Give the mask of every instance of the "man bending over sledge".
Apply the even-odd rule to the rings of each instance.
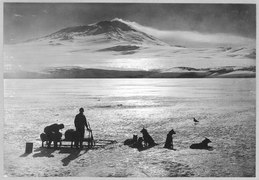
[[[74,122],[77,134],[78,134],[78,136],[80,144],[80,148],[84,147],[83,146],[84,135],[85,131],[85,126],[89,132],[90,131],[91,131],[88,127],[85,115],[82,113],[84,113],[84,109],[82,108],[79,109],[79,114],[76,115],[75,118]],[[77,142],[75,144],[78,148],[78,142]]]
[[[58,131],[64,128],[64,124],[55,124],[57,123],[50,125],[45,127],[44,130],[45,134],[47,135],[48,141],[48,147],[49,149],[53,140],[54,142],[54,147],[57,148],[57,142],[61,140],[62,135],[63,134]]]

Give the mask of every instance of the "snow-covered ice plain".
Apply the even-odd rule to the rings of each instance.
[[[9,176],[55,176],[132,177],[180,177],[184,176],[199,177],[255,177],[255,147],[256,101],[255,78],[243,79],[237,79],[33,79],[4,79],[4,88],[5,117],[4,124],[4,175]],[[55,122],[65,124],[65,130],[73,127],[73,121],[79,107],[84,107],[86,116],[91,125],[95,139],[117,140],[117,143],[89,150],[73,150],[66,148],[56,150],[40,148],[41,144],[39,137],[45,126]],[[141,135],[139,131],[145,126],[154,139],[159,145],[144,151],[139,151],[123,145],[123,141],[135,134]],[[213,150],[194,150],[189,148],[190,144],[200,142],[206,137],[210,139]],[[175,129],[174,142],[175,151],[162,148],[166,135],[171,128]],[[24,154],[26,142],[33,142],[34,152],[28,155]],[[196,126],[193,122],[193,116],[200,121]]]

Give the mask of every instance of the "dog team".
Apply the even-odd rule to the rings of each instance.
[[[67,130],[65,133],[65,138],[67,141],[71,141],[71,147],[73,147],[73,143],[77,149],[79,144],[82,149],[84,140],[85,126],[88,131],[92,131],[90,128],[89,124],[87,123],[85,115],[83,114],[84,110],[85,109],[81,108],[79,110],[79,114],[77,114],[75,118],[74,123],[76,130],[72,129]],[[40,136],[42,143],[42,147],[44,146],[44,142],[48,143],[47,144],[47,147],[50,148],[52,142],[54,142],[54,147],[57,148],[58,141],[59,142],[61,147],[61,144],[62,132],[58,132],[65,127],[64,126],[63,124],[53,124],[44,128],[44,132]],[[128,139],[124,141],[124,145],[127,145],[133,148],[138,148],[136,149],[141,150],[144,148],[149,148],[154,146],[158,144],[153,139],[145,128],[143,128],[140,132],[142,133],[143,137],[138,137],[137,135],[133,135],[133,139]],[[164,146],[164,148],[171,149],[175,150],[174,149],[173,144],[173,135],[176,134],[174,130],[172,128],[172,130],[168,132]],[[208,138],[205,138],[201,143],[193,144],[189,147],[192,149],[207,149],[212,148],[207,144],[211,142]],[[195,125],[199,121],[194,118]]]
[[[133,148],[137,148],[139,150],[143,150],[143,148],[149,148],[154,146],[157,145],[153,139],[145,128],[143,128],[140,132],[142,133],[143,137],[138,137],[137,135],[133,135],[133,137],[132,139],[128,139],[124,141],[124,145],[127,145]],[[164,146],[164,148],[175,150],[173,146],[173,134],[176,134],[174,130],[173,129],[168,132]],[[208,149],[212,148],[207,144],[211,142],[208,138],[205,138],[201,143],[193,144],[189,147],[192,149]]]

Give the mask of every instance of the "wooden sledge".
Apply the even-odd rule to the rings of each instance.
[[[93,137],[92,131],[87,131],[89,132],[88,137],[84,138],[83,141],[83,142],[87,142],[87,148],[92,149],[90,148],[97,147],[104,147],[108,145],[110,145],[118,142],[114,140],[100,139],[96,139],[96,141]],[[65,138],[58,141],[58,147],[70,146],[72,148],[76,146],[74,146],[75,141],[70,139],[65,139]],[[42,147],[44,147],[44,143],[45,142],[46,142],[46,146],[48,141],[42,141]],[[70,142],[70,144],[67,143]],[[83,146],[85,146],[84,144]]]
[[[95,140],[93,138],[92,131],[88,131],[89,133],[88,137],[83,139],[83,142],[87,142],[88,149],[89,148],[91,148],[95,146]],[[64,142],[70,142],[70,148],[71,146],[72,149],[75,145],[75,141],[70,139],[60,139],[62,140],[58,141],[58,147],[65,146],[69,146],[69,145],[64,144]],[[44,143],[42,140],[42,147],[44,147]],[[45,141],[46,143],[47,146],[48,141],[49,140]]]
[[[85,138],[84,137],[83,142],[87,142],[88,149],[89,148],[91,148],[95,146],[95,141],[91,138]],[[75,142],[70,140],[65,139],[61,139],[60,144],[60,146],[58,147],[65,146],[67,145],[63,144],[63,142],[70,142],[70,147],[73,148],[75,144]]]

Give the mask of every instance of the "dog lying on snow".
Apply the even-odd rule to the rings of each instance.
[[[139,137],[137,141],[131,145],[129,146],[133,148],[142,149],[143,147],[143,141],[144,141],[142,137]]]
[[[133,139],[127,139],[124,141],[124,145],[127,145],[132,148],[136,148],[140,150],[141,149],[143,148],[143,138],[141,137],[137,138],[139,137],[137,135],[133,135]]]
[[[128,145],[129,147],[136,148],[143,148],[143,138],[141,137],[137,138],[139,137],[137,135],[133,135],[133,138],[131,139],[127,139],[124,141],[124,145]]]
[[[192,149],[209,149],[213,147],[209,146],[208,147],[208,143],[212,142],[207,138],[205,138],[201,143],[193,144],[189,147]]]
[[[140,131],[143,135],[143,139],[145,147],[146,146],[153,146],[157,145],[154,141],[152,137],[149,135],[148,131],[144,128]]]
[[[124,141],[124,145],[131,145],[137,142],[138,138],[138,136],[137,135],[133,135],[133,138],[131,139],[127,139]]]

